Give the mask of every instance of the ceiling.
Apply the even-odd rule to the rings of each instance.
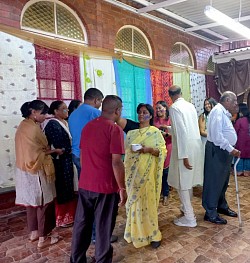
[[[211,42],[219,45],[230,42],[246,40],[247,39],[223,26],[219,25],[207,17],[204,13],[205,6],[210,5],[225,14],[234,19],[240,19],[240,23],[250,28],[250,0],[172,0],[131,0],[127,1],[109,0],[105,0],[105,1],[118,6],[135,13],[138,13],[143,16],[175,28]]]

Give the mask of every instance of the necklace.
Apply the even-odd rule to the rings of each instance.
[[[139,128],[139,132],[141,136],[147,132],[149,130],[150,126],[148,127],[147,128],[145,131],[141,132],[141,130],[145,129],[147,127],[141,128]]]

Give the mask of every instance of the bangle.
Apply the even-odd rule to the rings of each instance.
[[[119,188],[118,191],[118,193],[122,191],[126,191],[126,189],[124,188]]]

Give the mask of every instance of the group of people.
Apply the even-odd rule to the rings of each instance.
[[[112,262],[113,249],[110,243],[119,207],[125,204],[127,219],[123,238],[137,248],[151,244],[153,248],[159,247],[162,239],[158,224],[158,207],[161,195],[163,196],[163,205],[168,205],[169,185],[178,190],[183,216],[174,220],[176,226],[196,227],[197,223],[191,201],[193,186],[203,185],[202,204],[206,211],[204,220],[218,224],[227,224],[226,220],[218,215],[223,214],[234,217],[238,215],[228,207],[225,196],[229,179],[232,156],[240,157],[240,150],[234,147],[237,141],[237,135],[230,118],[232,114],[238,113],[237,96],[231,92],[225,92],[217,105],[212,98],[204,101],[204,113],[198,118],[194,106],[182,98],[180,86],[171,86],[168,91],[173,103],[170,109],[163,100],[156,103],[156,115],[151,105],[142,103],[137,106],[138,122],[121,117],[122,101],[118,96],[112,95],[104,96],[100,90],[93,88],[86,90],[83,104],[78,103],[68,118],[68,108],[63,101],[53,101],[49,108],[44,102],[37,100],[25,103],[21,108],[24,119],[19,125],[16,135],[16,160],[17,164],[16,187],[16,204],[27,206],[27,219],[31,242],[38,240],[38,248],[59,242],[60,236],[51,233],[55,226],[69,226],[74,222],[70,262],[87,262],[86,252],[92,240],[95,240],[95,262]],[[77,207],[74,187],[74,164],[79,182]],[[137,151],[131,147],[135,144],[140,146]],[[47,112],[52,115],[45,121]],[[124,131],[127,137],[124,143]],[[242,166],[247,167],[247,160]],[[42,128],[37,124],[42,124]]]
[[[68,118],[68,106],[62,101],[53,101],[49,108],[43,101],[37,100],[24,103],[21,108],[21,112],[24,119],[20,124],[17,130],[15,138],[16,156],[16,204],[27,206],[27,216],[28,228],[31,233],[29,239],[32,242],[38,240],[38,247],[41,248],[58,242],[60,238],[56,233],[52,234],[52,230],[56,227],[68,227],[73,225],[77,201],[74,186],[74,170],[72,158],[72,139],[66,119]],[[77,101],[72,101],[71,105],[79,103]]]

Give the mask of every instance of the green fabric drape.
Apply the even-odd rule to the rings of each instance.
[[[182,96],[186,101],[191,102],[191,98],[190,81],[190,73],[188,72],[183,72],[181,73],[173,73],[173,84],[178,86],[181,87],[182,91]]]
[[[124,60],[121,62],[118,60],[113,60],[114,65],[116,82],[117,90],[118,95],[122,98],[123,102],[123,109],[122,113],[123,117],[136,121],[138,121],[137,112],[136,114],[136,109],[139,103],[147,103],[152,104],[152,90],[150,78],[150,70],[148,69],[140,68],[132,65]]]

